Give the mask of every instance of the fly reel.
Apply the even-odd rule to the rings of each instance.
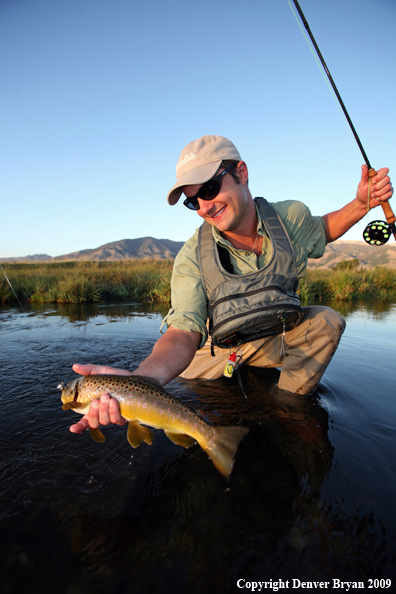
[[[377,220],[372,222],[368,224],[364,230],[363,234],[363,238],[368,244],[373,245],[383,245],[387,243],[393,231],[392,229],[393,225],[390,225],[386,222]]]

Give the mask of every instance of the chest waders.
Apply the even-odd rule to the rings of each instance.
[[[225,269],[221,262],[217,245],[213,237],[211,224],[204,222],[199,231],[198,250],[200,271],[208,303],[209,329],[213,345],[225,349],[237,347],[241,344],[277,334],[281,334],[297,326],[303,318],[303,311],[297,294],[298,280],[293,248],[285,228],[275,211],[264,198],[256,198],[255,201],[273,247],[273,255],[268,265],[257,271],[242,275],[235,275]]]

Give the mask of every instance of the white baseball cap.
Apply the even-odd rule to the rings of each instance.
[[[223,136],[205,135],[190,143],[185,147],[180,155],[176,168],[176,173],[177,181],[168,193],[167,198],[169,204],[172,205],[176,204],[182,193],[182,187],[188,185],[202,184],[208,181],[215,175],[223,160],[234,160],[241,161],[241,156],[233,143]]]

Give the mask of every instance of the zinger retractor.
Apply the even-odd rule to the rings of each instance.
[[[386,222],[377,220],[372,222],[367,225],[363,232],[363,238],[368,244],[373,245],[383,245],[387,243],[391,235],[395,231],[391,228],[395,225],[390,225]]]

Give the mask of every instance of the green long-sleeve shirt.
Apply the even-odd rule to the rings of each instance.
[[[199,348],[203,347],[208,337],[207,326],[207,302],[201,278],[198,259],[198,228],[193,236],[186,242],[178,254],[175,260],[171,283],[171,302],[172,306],[163,322],[172,327],[187,331],[200,332],[202,336]],[[308,258],[318,258],[323,255],[326,245],[326,237],[325,226],[323,218],[318,216],[312,216],[309,209],[303,203],[295,201],[284,201],[275,203],[270,203],[282,220],[289,235],[294,251],[298,275],[300,279],[305,276]],[[215,241],[228,249],[233,269],[235,274],[246,274],[265,267],[272,257],[273,249],[259,212],[256,206],[258,222],[257,231],[263,238],[262,254],[258,257],[252,252],[234,248],[221,234],[216,228],[212,226],[212,231]]]

